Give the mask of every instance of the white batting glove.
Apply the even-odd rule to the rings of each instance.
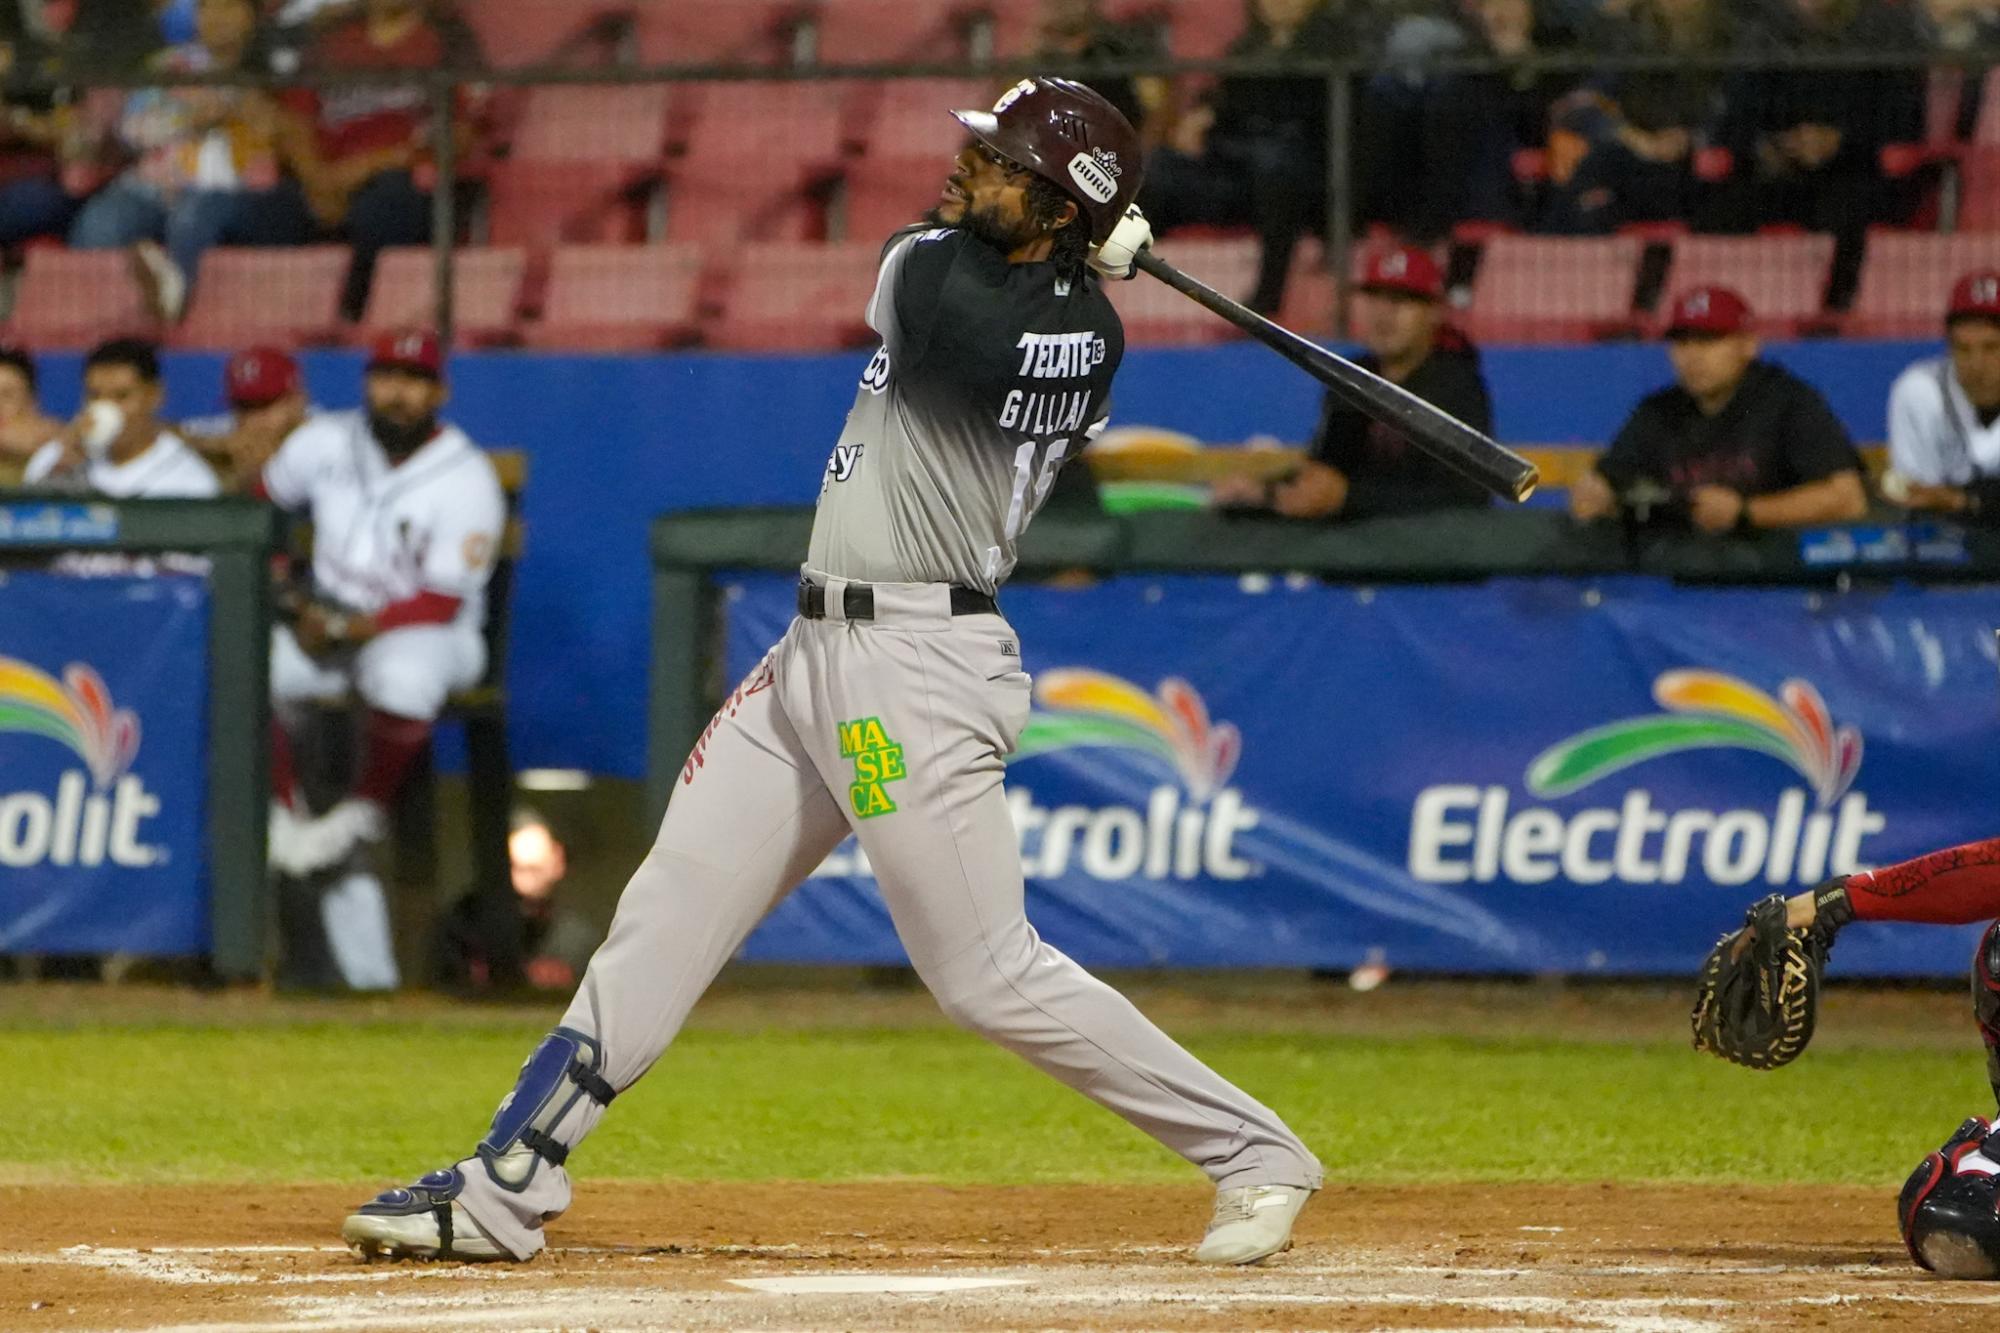
[[[1150,248],[1153,238],[1149,222],[1135,203],[1130,206],[1104,242],[1092,251],[1089,262],[1091,267],[1105,277],[1118,280],[1129,280],[1136,275],[1135,259],[1140,251]]]

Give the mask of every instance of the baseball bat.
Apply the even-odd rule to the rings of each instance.
[[[1425,454],[1492,492],[1517,502],[1527,500],[1541,480],[1535,465],[1488,436],[1384,378],[1274,322],[1170,265],[1149,248],[1138,253],[1134,266],[1170,286],[1279,353],[1366,414],[1397,429]]]

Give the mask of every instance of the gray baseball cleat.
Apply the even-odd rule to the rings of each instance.
[[[1300,1187],[1269,1185],[1219,1190],[1207,1235],[1195,1255],[1197,1262],[1235,1265],[1256,1263],[1291,1247],[1293,1222],[1313,1191]]]
[[[364,1262],[380,1258],[407,1258],[473,1261],[513,1261],[515,1257],[486,1235],[455,1198],[463,1187],[463,1177],[455,1167],[432,1172],[411,1186],[387,1190],[344,1219],[341,1236]]]

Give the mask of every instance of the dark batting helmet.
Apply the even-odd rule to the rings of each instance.
[[[1144,171],[1139,136],[1123,115],[1103,97],[1080,82],[1059,78],[1029,78],[1005,92],[991,111],[955,110],[951,113],[984,145],[1063,189],[1074,198],[1090,223],[1093,243],[1103,243],[1138,193]]]

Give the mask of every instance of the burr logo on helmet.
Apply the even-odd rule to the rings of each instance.
[[[1108,203],[1117,195],[1118,187],[1115,171],[1107,168],[1102,159],[1108,157],[1115,168],[1115,155],[1100,151],[1096,156],[1080,151],[1072,158],[1068,168],[1070,177],[1086,196],[1100,204]]]

